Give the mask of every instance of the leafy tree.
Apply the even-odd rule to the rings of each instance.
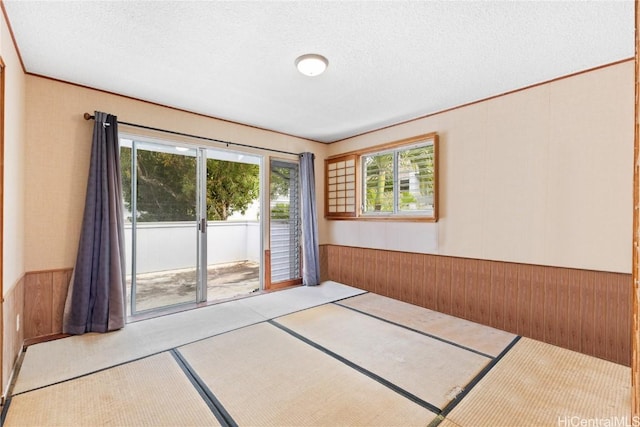
[[[410,192],[403,191],[400,195],[400,208],[402,209],[406,208],[412,204],[416,204],[417,200]]]
[[[290,203],[277,203],[271,207],[271,220],[290,220]]]
[[[275,162],[271,164],[270,179],[270,197],[272,200],[282,196],[288,197],[293,188],[297,187],[296,182],[292,183],[291,180],[298,180],[297,167],[292,167],[289,165],[284,166],[279,164],[279,162]]]
[[[400,161],[403,169],[408,170],[412,170],[416,172],[415,176],[418,181],[420,194],[424,196],[432,196],[434,192],[434,173],[435,169],[434,158],[434,145],[427,145],[427,146],[415,148],[401,153],[400,157]]]
[[[207,220],[225,220],[236,211],[245,214],[250,204],[259,197],[259,165],[211,159],[207,159]]]
[[[295,207],[290,204],[292,197],[292,192],[297,191],[298,185],[298,167],[276,161],[271,163],[270,178],[270,199],[272,204],[271,209],[271,220],[288,220],[293,217],[291,211]],[[293,199],[296,200],[295,196]]]
[[[367,206],[367,211],[377,211],[388,212],[393,211],[393,154],[388,153],[367,157],[366,160],[366,170]]]
[[[429,145],[400,151],[398,159],[399,176],[405,176],[412,175],[417,182],[420,197],[416,199],[417,195],[399,190],[399,203],[401,209],[407,209],[410,205],[418,203],[420,210],[434,194],[434,158],[433,145]],[[392,153],[385,153],[365,157],[366,175],[366,211],[393,212],[393,179],[394,157]]]
[[[197,195],[196,173],[197,167],[195,157],[143,150],[138,150],[136,171],[137,181],[137,219],[142,222],[165,221],[188,221],[197,219],[196,205]],[[247,208],[259,196],[259,165],[239,163],[207,158],[207,220],[225,220],[235,212],[245,213]],[[123,194],[126,208],[131,211],[131,148],[121,147],[121,157]]]

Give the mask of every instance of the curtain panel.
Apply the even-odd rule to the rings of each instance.
[[[319,250],[316,197],[315,184],[314,161],[315,155],[309,152],[300,154],[300,170],[302,221],[302,230],[303,280],[303,284],[309,286],[314,286],[320,284],[320,273]]]
[[[105,332],[122,328],[125,324],[125,267],[123,213],[117,117],[106,113],[95,111],[95,118],[89,174],[83,220],[77,258],[66,301],[63,325],[63,332],[70,334],[82,334],[86,332]]]

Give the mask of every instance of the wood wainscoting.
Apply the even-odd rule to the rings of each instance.
[[[3,318],[2,363],[2,395],[5,396],[12,374],[16,361],[20,354],[23,345],[24,337],[24,290],[25,278],[23,277],[4,295],[2,309]]]
[[[332,280],[396,299],[573,350],[628,366],[631,362],[631,296],[632,278],[630,274],[614,273],[424,254],[332,245],[320,245],[321,276],[323,280]]]
[[[29,272],[25,274],[24,305],[24,339],[29,340],[34,338],[62,334],[62,325],[66,296],[72,272],[71,268],[45,271]]]

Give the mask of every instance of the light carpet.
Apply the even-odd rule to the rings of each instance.
[[[325,281],[320,286],[310,287],[303,286],[262,295],[258,297],[241,299],[237,302],[244,307],[247,307],[261,315],[266,319],[272,319],[287,314],[307,309],[313,307],[366,293],[366,291],[331,281]]]
[[[261,323],[182,347],[179,350],[189,364],[239,425],[254,426],[312,426],[319,425],[414,426],[426,425],[435,418],[435,414],[337,360],[267,323]]]
[[[612,423],[630,421],[631,375],[630,368],[523,337],[504,357],[464,398],[445,418],[462,427],[475,426],[523,426],[618,425],[631,425]]]
[[[28,347],[13,390],[14,394],[56,383],[157,353],[205,338],[270,319],[272,315],[294,312],[359,294],[364,291],[334,282],[325,282],[317,287],[299,287],[223,303],[128,324],[124,329],[106,334],[91,333],[38,344]]]
[[[492,359],[407,329],[374,318],[334,304],[329,304],[278,318],[276,322],[365,369],[374,373],[421,399],[441,409],[461,392],[466,386]]]
[[[210,409],[171,355],[166,352],[157,355],[65,382],[16,396],[11,399],[4,426],[96,426],[101,425],[126,426],[176,426],[180,425],[199,426],[220,425]]]
[[[372,293],[368,293],[339,301],[340,304],[437,337],[475,350],[496,358],[513,340],[516,335],[490,327],[424,308]]]

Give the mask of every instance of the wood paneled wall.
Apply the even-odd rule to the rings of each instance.
[[[422,254],[322,244],[320,254],[322,280],[332,280],[441,312],[480,323],[628,366],[631,355],[631,275],[614,273]]]
[[[16,360],[20,353],[23,344],[24,336],[24,287],[25,279],[21,278],[15,286],[4,296],[2,309],[3,315],[3,327],[2,372],[2,395],[6,392]],[[16,323],[19,315],[20,321],[20,328]]]
[[[65,302],[72,271],[72,269],[61,269],[48,271],[30,272],[25,275],[24,324],[24,340],[62,333],[62,324]]]
[[[332,280],[441,312],[629,366],[631,353],[631,275],[624,274],[433,255],[331,245],[320,245],[321,280]],[[62,333],[62,319],[65,301],[72,269],[26,273],[24,281],[24,290],[21,284],[6,296],[4,305],[5,355],[18,354],[6,346],[19,349],[23,340]],[[15,313],[21,309],[9,300],[24,301],[23,336],[15,336]],[[3,367],[5,374],[12,365],[6,360]],[[24,299],[19,293],[24,292]]]

